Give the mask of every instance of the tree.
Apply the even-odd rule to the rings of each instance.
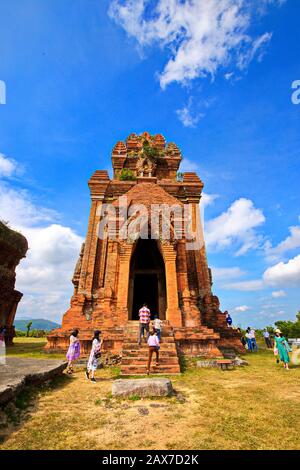
[[[31,321],[27,323],[26,328],[27,332],[26,333],[26,337],[29,337],[29,333],[32,325],[32,321]]]
[[[299,311],[296,316],[296,320],[295,322],[291,321],[279,321],[275,322],[276,327],[280,329],[285,337],[290,338],[300,338],[300,311]]]

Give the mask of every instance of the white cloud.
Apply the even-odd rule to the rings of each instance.
[[[225,289],[243,291],[258,291],[263,289],[267,289],[271,287],[279,288],[281,290],[273,291],[271,295],[274,298],[281,298],[286,296],[286,292],[280,288],[284,287],[289,288],[300,288],[300,254],[286,263],[282,262],[268,268],[264,273],[261,279],[227,283],[221,287]]]
[[[212,194],[202,193],[201,200],[201,207],[202,209],[211,205],[215,203],[213,202],[220,196],[216,194]]]
[[[212,267],[211,270],[212,270],[212,274],[213,280],[219,281],[236,279],[242,277],[245,273],[238,267],[226,268],[222,268]]]
[[[195,172],[199,171],[199,166],[197,163],[186,158],[184,158],[181,163],[180,166],[180,171],[183,172]]]
[[[18,230],[26,236],[29,244],[29,250],[26,257],[17,268],[17,279],[16,286],[24,295],[18,307],[18,316],[25,316],[35,318],[52,318],[60,321],[62,314],[68,307],[72,289],[71,279],[76,261],[78,257],[83,239],[70,228],[56,223],[60,216],[55,211],[36,205],[27,191],[23,190],[16,190],[9,184],[0,181],[0,219],[7,221],[11,227]],[[14,168],[10,167],[9,176],[13,176],[18,164]]]
[[[193,114],[189,105],[187,105],[182,108],[175,111],[179,119],[185,128],[186,127],[195,128],[198,123],[201,119],[205,117],[205,114],[201,113]]]
[[[16,190],[6,183],[0,182],[0,218],[9,222],[9,224],[17,229],[21,229],[24,227],[34,226],[38,224],[50,222],[58,218],[58,214],[53,210],[38,206],[33,203],[29,194],[26,190]]]
[[[17,168],[17,164],[14,160],[7,157],[4,154],[0,153],[0,178],[5,177],[10,177],[16,172]]]
[[[286,297],[286,292],[283,290],[280,290],[272,292],[272,297],[275,298],[279,298]]]
[[[56,224],[52,224],[45,227],[22,227],[22,232],[27,238],[29,245],[29,250],[25,259],[21,261],[17,269],[17,279],[16,288],[23,292],[24,296],[18,309],[19,316],[25,315],[40,318],[42,315],[47,318],[53,318],[60,321],[62,315],[69,305],[70,296],[72,295],[72,285],[71,280],[75,264],[78,257],[83,239],[74,232],[71,228]]]
[[[300,254],[294,258],[289,260],[287,263],[281,262],[267,269],[264,274],[263,278],[266,284],[273,287],[300,287]]]
[[[24,301],[20,302],[19,315],[29,315],[41,317],[41,313],[48,318],[55,318],[59,320],[69,304],[69,300],[72,293],[72,288],[71,279],[82,241],[82,238],[73,232],[70,228],[55,224],[42,228],[23,228],[22,232],[27,237],[30,248],[25,260],[23,260],[17,269],[17,288],[24,293]]]
[[[235,63],[237,67],[243,68],[251,61],[256,54],[261,58],[260,51],[270,39],[272,33],[265,33],[258,37],[252,38],[249,33],[254,14],[259,7],[259,3],[242,0],[200,0],[196,1],[168,0],[157,0],[155,4],[150,0],[111,0],[109,14],[116,22],[122,26],[129,36],[134,37],[141,47],[156,45],[169,50],[169,57],[164,69],[160,75],[160,84],[163,89],[173,81],[181,83],[200,77],[214,76],[221,67],[230,66],[232,72],[232,64]],[[279,3],[275,1],[271,3]]]
[[[234,72],[229,72],[225,74],[224,77],[226,80],[230,80],[234,75]]]
[[[248,281],[245,281],[232,283],[228,283],[222,286],[225,289],[230,290],[234,290],[248,292],[253,292],[261,290],[265,287],[263,281],[261,280],[252,280]]]
[[[245,305],[243,306],[239,306],[235,308],[235,311],[238,312],[246,312],[246,311],[250,310],[250,307],[249,307]]]
[[[176,109],[176,113],[179,119],[185,128],[186,127],[195,128],[200,120],[204,118],[205,114],[202,112],[197,111],[193,110],[193,101],[192,97],[190,97],[187,104],[180,109]]]
[[[257,54],[257,61],[261,62],[266,52],[266,47],[272,38],[272,33],[266,33],[254,40],[251,47],[246,49],[248,50],[241,54],[238,61],[238,67],[241,69],[246,69],[255,56]]]
[[[270,243],[267,243],[265,249],[267,258],[271,261],[277,260],[286,253],[292,250],[294,250],[300,247],[300,225],[296,226],[289,227],[290,234],[287,238],[276,246],[277,247],[272,247]]]
[[[205,223],[205,237],[208,248],[223,249],[235,244],[239,247],[236,253],[237,256],[244,254],[250,250],[259,246],[260,238],[255,229],[263,223],[265,222],[265,218],[261,210],[255,208],[253,202],[248,199],[242,198],[235,201],[226,212],[224,212],[219,216]]]

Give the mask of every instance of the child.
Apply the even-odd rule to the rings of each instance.
[[[163,323],[159,318],[157,314],[156,316],[155,314],[153,323],[152,323],[154,331],[158,334],[157,335],[159,342],[161,341],[161,337],[162,323]]]
[[[150,373],[150,368],[153,354],[155,351],[156,357],[156,366],[160,365],[159,364],[159,353],[160,343],[156,332],[152,331],[149,336],[148,340],[149,352],[147,370],[147,375],[151,374]]]
[[[92,347],[87,365],[86,376],[87,379],[94,383],[96,382],[94,376],[98,366],[98,360],[101,356],[102,339],[101,341],[100,338],[101,331],[97,330],[94,333],[94,335],[92,343]],[[92,376],[90,380],[90,372]]]
[[[66,357],[68,360],[68,365],[67,372],[68,374],[72,374],[74,372],[73,368],[73,364],[80,356],[80,343],[78,337],[79,330],[75,329],[72,333],[70,337],[70,344],[67,353]]]

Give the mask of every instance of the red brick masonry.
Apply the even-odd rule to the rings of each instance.
[[[180,149],[173,143],[166,144],[164,137],[160,134],[153,136],[145,133],[139,136],[132,133],[125,142],[118,142],[112,151],[113,179],[109,178],[107,171],[96,171],[89,181],[91,197],[91,207],[86,239],[73,275],[74,292],[69,310],[64,314],[61,329],[55,330],[49,334],[46,348],[49,352],[67,350],[70,332],[74,327],[79,328],[83,351],[87,353],[90,347],[90,340],[94,329],[102,329],[105,349],[123,356],[123,373],[129,370],[136,372],[139,361],[129,359],[138,355],[134,346],[133,335],[137,333],[133,316],[135,271],[132,262],[138,241],[131,238],[124,239],[120,235],[127,221],[122,218],[119,200],[120,196],[126,196],[127,209],[141,203],[149,210],[153,204],[177,205],[182,208],[189,206],[191,217],[191,228],[202,242],[191,249],[184,228],[181,237],[176,232],[173,217],[169,240],[162,240],[159,236],[156,242],[164,266],[156,273],[158,281],[158,308],[160,316],[165,321],[165,345],[162,354],[167,368],[168,342],[170,350],[170,363],[175,373],[179,371],[178,360],[174,352],[191,356],[222,357],[221,348],[232,348],[239,352],[243,350],[238,334],[226,326],[225,315],[220,309],[218,298],[212,294],[212,277],[208,267],[200,217],[200,202],[203,184],[195,172],[185,173],[178,179],[177,174],[182,159]],[[108,229],[105,237],[98,238],[99,226],[103,220],[103,204],[111,203],[116,210],[114,230]],[[123,180],[124,169],[131,179]],[[148,222],[151,232],[151,218]]]

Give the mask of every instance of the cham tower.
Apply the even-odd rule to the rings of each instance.
[[[63,317],[61,328],[49,333],[47,351],[67,351],[71,329],[78,328],[83,352],[88,353],[94,329],[101,329],[104,350],[122,356],[121,371],[124,375],[145,373],[147,348],[144,344],[139,348],[137,344],[138,328],[138,312],[143,303],[147,303],[152,315],[157,314],[164,321],[161,348],[161,363],[156,372],[169,373],[179,372],[178,355],[213,357],[222,357],[225,349],[243,350],[238,334],[226,325],[226,316],[220,309],[219,299],[212,292],[212,277],[207,261],[200,216],[200,205],[203,183],[196,173],[178,173],[182,158],[180,150],[175,143],[166,143],[165,138],[159,134],[152,136],[146,132],[141,135],[131,134],[126,141],[118,141],[112,151],[113,178],[109,179],[108,171],[96,170],[88,182],[91,196],[91,206],[87,234],[76,265],[72,281],[74,289],[70,307]]]

